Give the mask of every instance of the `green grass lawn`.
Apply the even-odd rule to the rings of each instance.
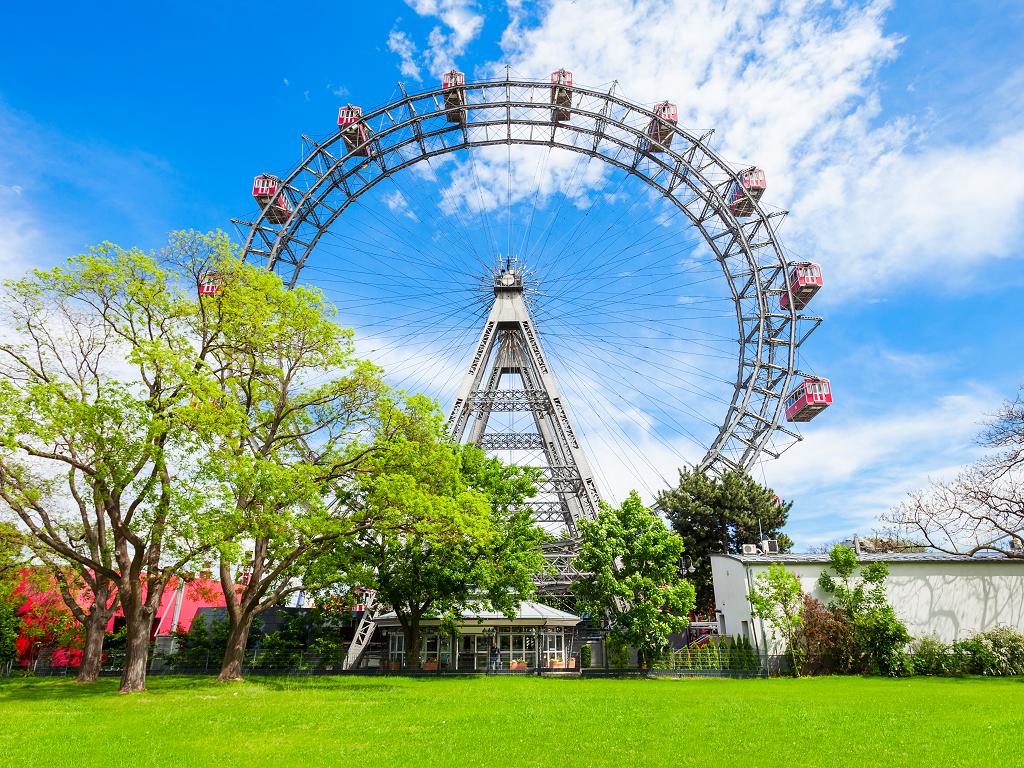
[[[793,768],[797,766],[1024,766],[1019,740],[1024,718],[1024,680],[832,678],[753,680],[603,680],[516,678],[256,678],[241,684],[218,684],[207,678],[154,678],[145,694],[118,697],[114,679],[84,687],[60,680],[9,680],[0,682],[0,766],[146,767],[351,766],[708,766]]]

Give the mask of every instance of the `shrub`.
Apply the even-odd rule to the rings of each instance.
[[[749,640],[743,636],[738,636],[732,640],[728,647],[728,667],[731,670],[748,671],[756,670],[760,666],[757,654]]]
[[[18,606],[13,598],[0,596],[0,667],[13,662],[17,659],[17,640],[21,625],[21,619],[17,613]]]
[[[853,624],[844,611],[831,609],[810,595],[804,595],[803,624],[800,629],[798,642],[802,644],[805,654],[803,673],[813,675],[862,673],[866,667],[865,654],[859,643]]]
[[[587,643],[583,643],[580,648],[580,668],[590,668],[592,661],[592,647]]]
[[[714,641],[710,641],[704,646],[706,663],[705,666],[706,669],[717,669],[720,667],[721,661],[720,651],[718,645]]]
[[[934,638],[921,638],[914,642],[910,651],[913,670],[915,674],[924,675],[950,675],[959,674],[962,670],[961,663],[952,647]]]
[[[834,574],[824,569],[819,578],[819,587],[833,597],[828,607],[832,612],[844,614],[852,624],[857,645],[883,675],[900,676],[913,673],[906,650],[910,636],[905,626],[898,618],[886,597],[885,582],[889,573],[888,567],[884,562],[876,561],[861,564],[854,549],[837,544],[829,553],[830,566]]]
[[[288,636],[286,632],[276,631],[264,635],[261,639],[256,657],[253,664],[261,668],[276,669],[294,669],[299,667],[302,660],[302,648],[295,645]]]
[[[218,619],[210,619],[197,613],[188,632],[179,630],[174,633],[177,649],[173,657],[173,665],[180,670],[201,670],[215,669],[221,664],[227,645],[228,627],[226,622]]]
[[[860,643],[871,656],[880,673],[894,677],[904,676],[912,674],[912,668],[906,648],[911,638],[905,626],[897,617],[892,607],[887,604],[857,617],[854,624]]]
[[[621,641],[609,638],[607,645],[608,661],[610,667],[617,669],[624,669],[629,666],[630,658],[629,648]]]
[[[740,642],[740,637],[732,638],[725,636],[719,639],[718,646],[723,668],[730,670],[735,670],[740,669],[742,651],[739,644]]]
[[[1024,673],[1024,635],[1009,627],[997,627],[954,644],[950,651],[960,670],[967,673],[992,676],[1020,675]]]
[[[345,649],[340,642],[331,637],[318,637],[311,643],[310,647],[313,652],[319,656],[319,661],[318,668],[326,670],[332,670],[341,668],[345,653]]]

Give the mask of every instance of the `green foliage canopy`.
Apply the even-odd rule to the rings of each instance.
[[[634,490],[618,509],[603,503],[596,520],[580,522],[581,548],[575,564],[586,576],[573,588],[582,608],[598,615],[609,615],[612,620],[611,634],[613,639],[637,648],[641,663],[648,663],[666,646],[669,634],[681,631],[688,623],[688,616],[695,604],[694,586],[680,577],[680,562],[685,548],[682,537],[667,529],[661,519],[644,505]]]
[[[372,523],[352,540],[339,541],[333,554],[314,565],[307,583],[322,584],[345,576],[349,584],[375,589],[379,600],[394,609],[406,637],[407,664],[418,668],[422,618],[432,616],[451,622],[469,606],[485,606],[513,617],[520,601],[533,594],[532,578],[544,565],[538,546],[544,533],[534,525],[525,500],[535,493],[536,469],[506,466],[473,447],[454,444],[447,436],[444,417],[433,403],[421,396],[411,396],[403,402],[395,402],[380,420],[380,430],[388,430],[387,439],[378,441],[379,449],[370,455],[353,489],[354,499]]]
[[[710,559],[711,553],[739,553],[743,544],[755,543],[764,538],[778,539],[781,552],[790,551],[792,540],[782,532],[793,502],[780,502],[773,490],[759,484],[746,472],[726,472],[719,476],[711,475],[695,470],[684,469],[680,473],[677,487],[661,492],[655,504],[667,517],[675,531],[683,537],[687,555],[696,570],[691,578],[696,587],[698,608],[705,611],[714,607],[714,595]]]
[[[862,650],[873,660],[882,673],[892,676],[907,675],[912,669],[905,649],[912,638],[887,601],[885,582],[890,570],[883,561],[873,561],[862,565],[853,549],[844,545],[835,545],[829,554],[831,572],[823,569],[818,582],[821,589],[832,597],[829,607],[846,615],[853,624],[856,637]]]
[[[335,310],[318,290],[301,286],[287,289],[277,275],[239,261],[233,252],[209,248],[208,236],[177,232],[174,250],[180,269],[197,285],[214,273],[221,289],[216,295],[199,298],[193,320],[193,336],[210,342],[207,363],[215,380],[206,398],[190,404],[189,415],[210,438],[201,460],[204,476],[222,485],[229,499],[211,532],[218,550],[221,584],[226,596],[229,638],[220,678],[239,679],[251,621],[300,586],[299,577],[334,538],[350,534],[366,522],[363,508],[347,503],[348,486],[366,458],[388,439],[387,430],[379,431],[377,443],[371,440],[382,400],[388,396],[377,367],[355,357],[353,332],[335,323]],[[236,572],[245,569],[244,585],[237,586]]]
[[[179,285],[179,276],[154,256],[106,243],[55,268],[4,284],[3,305],[10,315],[11,334],[0,342],[0,494],[59,569],[70,563],[95,595],[94,610],[109,611],[105,595],[114,584],[129,625],[128,659],[121,685],[125,691],[143,689],[150,624],[167,579],[209,546],[207,526],[219,516],[210,513],[223,499],[195,461],[210,423],[194,419],[189,402],[204,402],[217,383],[208,361],[217,336],[197,337],[193,332],[197,303]],[[213,235],[203,242],[208,251],[228,253],[231,247],[225,235]]]
[[[24,564],[21,554],[23,546],[21,533],[11,524],[0,521],[0,667],[15,660],[17,655],[16,642],[20,632],[22,623],[18,612],[23,600],[14,594],[20,578],[20,571]]]
[[[779,563],[771,563],[768,571],[758,574],[748,596],[752,609],[752,615],[768,622],[787,641],[793,674],[799,676],[803,663],[803,652],[799,642],[798,632],[803,623],[803,603],[801,586],[798,577]]]

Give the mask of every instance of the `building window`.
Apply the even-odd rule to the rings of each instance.
[[[399,632],[390,632],[389,637],[388,659],[392,661],[397,661],[401,666],[405,667],[405,639],[403,634]]]

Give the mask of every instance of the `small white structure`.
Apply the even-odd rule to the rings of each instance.
[[[858,557],[861,563],[880,561],[887,563],[890,572],[886,584],[888,600],[913,637],[931,637],[949,643],[1002,624],[1024,631],[1024,560],[993,556],[968,558],[932,553],[898,553],[876,554],[861,553]],[[827,554],[712,554],[711,559],[719,633],[730,636],[745,636],[761,651],[774,655],[786,652],[784,643],[774,635],[770,627],[751,615],[751,607],[747,596],[758,574],[766,572],[771,563],[782,563],[800,579],[802,590],[827,604],[830,597],[821,591],[817,582],[822,571],[828,567]]]
[[[576,626],[582,621],[579,616],[532,601],[522,601],[513,620],[495,611],[479,609],[466,611],[460,616],[458,637],[454,638],[441,630],[437,617],[423,619],[421,626],[421,656],[423,668],[427,670],[444,669],[463,671],[482,671],[488,669],[492,646],[496,646],[498,670],[553,669],[578,669],[575,652]],[[400,670],[406,663],[405,638],[395,611],[390,611],[373,619],[386,638],[388,653],[383,665]]]

